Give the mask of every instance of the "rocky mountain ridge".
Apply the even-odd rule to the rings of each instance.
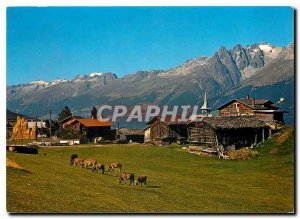
[[[242,46],[238,44],[231,49],[221,47],[210,57],[201,56],[197,58],[191,59],[176,67],[166,70],[139,71],[135,73],[119,78],[114,74],[110,72],[106,73],[95,72],[88,75],[79,75],[71,80],[64,80],[62,79],[51,82],[37,81],[26,84],[9,86],[7,88],[7,104],[8,108],[16,112],[23,113],[29,115],[45,116],[51,107],[53,112],[58,113],[66,105],[70,106],[74,113],[84,116],[89,116],[90,106],[97,105],[108,104],[112,105],[121,104],[132,106],[138,104],[146,105],[151,104],[163,105],[186,104],[200,104],[205,90],[211,99],[222,98],[223,95],[231,90],[243,85],[248,86],[257,87],[260,80],[264,80],[261,86],[270,86],[284,80],[293,80],[294,74],[294,45],[292,44],[286,48],[273,46],[267,43],[262,43],[246,46]]]

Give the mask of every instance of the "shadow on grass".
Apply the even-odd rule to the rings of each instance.
[[[31,174],[33,173],[29,171],[24,169],[20,169],[12,167],[6,167],[6,169],[14,172],[27,174]]]

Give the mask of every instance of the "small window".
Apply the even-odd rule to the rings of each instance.
[[[236,106],[236,108],[239,108],[240,106],[241,105],[237,103]]]

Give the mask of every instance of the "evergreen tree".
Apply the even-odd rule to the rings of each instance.
[[[64,107],[64,108],[59,115],[59,116],[58,120],[60,121],[70,116],[72,116],[72,114],[70,108],[67,106]]]
[[[95,106],[94,105],[91,111],[91,118],[93,119],[97,119],[97,110]]]

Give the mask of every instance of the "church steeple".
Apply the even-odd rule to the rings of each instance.
[[[204,98],[204,102],[202,108],[201,106],[201,111],[202,115],[206,115],[210,114],[210,109],[208,105],[208,102],[207,93],[205,90]]]

